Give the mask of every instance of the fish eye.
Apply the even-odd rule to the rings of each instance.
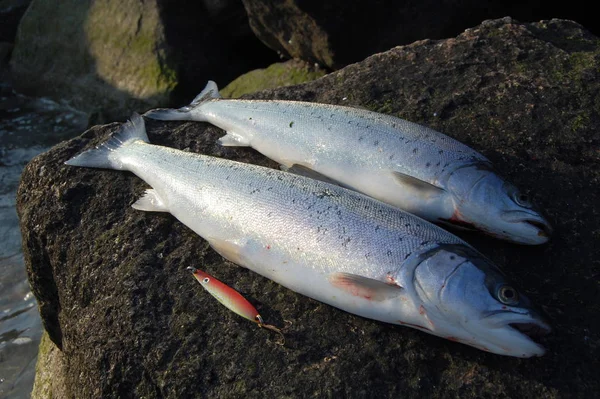
[[[520,192],[515,192],[512,197],[513,201],[519,205],[525,207],[529,208],[532,206],[529,198],[530,197],[525,194],[519,193]]]
[[[207,277],[206,277],[201,281],[205,284],[209,283],[210,279]]]
[[[519,301],[519,295],[516,289],[512,287],[507,285],[502,285],[504,286],[499,287],[497,294],[499,300],[503,303],[507,305],[516,305]]]

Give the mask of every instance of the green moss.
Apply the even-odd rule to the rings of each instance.
[[[585,128],[590,125],[590,118],[588,114],[584,113],[585,114],[580,114],[575,117],[571,121],[570,127],[572,132],[576,132],[580,130]]]
[[[50,339],[48,333],[44,331],[39,345],[38,358],[36,366],[36,375],[32,397],[35,398],[53,398],[53,392],[52,388],[53,376],[52,370],[48,370],[49,359],[51,355],[52,350],[56,349],[55,344]]]
[[[222,96],[229,98],[236,98],[251,93],[266,89],[300,84],[317,79],[325,75],[325,71],[313,68],[305,63],[297,61],[289,61],[287,62],[274,64],[265,69],[258,69],[247,73],[237,78],[220,91]]]

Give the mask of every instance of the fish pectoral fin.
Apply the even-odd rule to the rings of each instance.
[[[290,166],[280,165],[280,169],[283,171],[310,178],[332,184],[336,185],[340,185],[339,182],[324,175],[306,166],[299,164],[293,164]]]
[[[222,146],[246,146],[250,146],[250,142],[244,136],[237,133],[227,131],[225,136],[218,139],[218,144]]]
[[[244,258],[242,254],[243,246],[239,241],[233,240],[228,240],[217,238],[208,238],[207,240],[212,248],[218,253],[222,256],[229,261],[241,266],[245,266]]]
[[[404,289],[402,287],[377,280],[349,273],[338,272],[329,275],[328,278],[329,282],[335,287],[344,291],[352,295],[379,302],[399,296]]]
[[[152,189],[147,189],[144,195],[131,205],[133,209],[152,212],[169,212],[166,203],[161,199],[156,190]]]
[[[410,190],[414,193],[421,197],[425,198],[429,198],[442,195],[447,191],[430,183],[400,172],[394,171],[392,173],[395,180],[406,190]]]

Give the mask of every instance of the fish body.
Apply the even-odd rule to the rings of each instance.
[[[296,292],[360,316],[395,324],[405,325],[492,352],[512,356],[527,357],[544,354],[544,348],[514,327],[521,326],[546,331],[550,329],[526,298],[509,285],[500,270],[458,237],[418,217],[354,191],[305,177],[271,169],[148,144],[142,118],[136,116],[105,144],[68,160],[69,165],[108,168],[131,171],[153,187],[132,206],[140,210],[169,212],[203,238],[226,259],[252,270]],[[509,287],[512,302],[498,295],[500,287]]]
[[[221,99],[214,81],[209,83],[204,91],[188,106],[177,110],[165,109],[151,110],[144,116],[165,120],[190,120],[208,122],[225,130],[227,134],[218,141],[225,146],[249,146],[281,164],[283,169],[305,174],[355,190],[419,216],[427,220],[470,229],[477,229],[499,238],[523,244],[540,244],[547,241],[551,230],[549,224],[519,191],[496,174],[487,158],[460,142],[432,129],[395,117],[352,107],[293,101],[235,100]]]

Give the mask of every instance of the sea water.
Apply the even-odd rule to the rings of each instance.
[[[21,173],[27,162],[40,153],[49,149],[52,145],[81,133],[88,125],[87,115],[64,104],[60,104],[44,98],[33,98],[18,94],[9,85],[0,83],[0,398],[20,399],[30,397],[34,379],[38,348],[43,329],[35,298],[30,289],[27,279],[21,245],[21,237],[16,210],[16,194]]]

